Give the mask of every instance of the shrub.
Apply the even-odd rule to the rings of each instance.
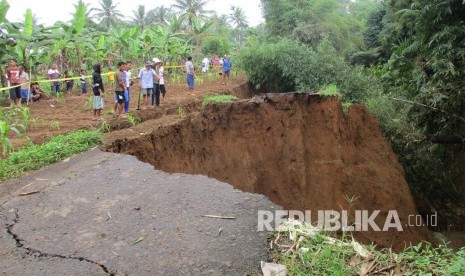
[[[44,166],[58,161],[73,155],[87,150],[102,143],[102,134],[98,131],[79,130],[65,136],[61,135],[55,136],[47,143],[40,145],[31,145],[10,154],[7,159],[0,160],[0,180],[4,180],[21,176],[23,173],[39,169]]]
[[[328,40],[324,40],[314,49],[291,40],[285,39],[275,43],[266,43],[259,45],[253,45],[240,52],[239,57],[239,66],[244,69],[250,82],[256,89],[264,88],[266,92],[315,91],[327,85],[334,84],[339,88],[345,101],[360,102],[364,99],[370,90],[378,89],[377,81],[372,77],[367,75],[362,67],[352,66],[333,48]]]

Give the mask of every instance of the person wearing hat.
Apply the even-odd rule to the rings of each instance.
[[[156,107],[160,105],[160,87],[159,80],[160,82],[159,71],[161,63],[161,60],[155,57],[152,61],[153,61],[153,66],[152,68],[154,71],[155,72],[154,77],[153,92],[151,100],[151,106],[153,109],[155,103]]]
[[[141,88],[141,93],[143,96],[143,101],[145,108],[147,105],[147,96],[151,96],[153,94],[153,90],[155,71],[151,68],[153,63],[147,62],[145,68],[140,70],[138,77],[139,81],[139,84]]]

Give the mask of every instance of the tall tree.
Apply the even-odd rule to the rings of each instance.
[[[100,7],[95,9],[96,13],[97,12],[94,16],[95,18],[100,19],[100,24],[104,23],[107,28],[107,30],[110,30],[112,26],[116,26],[117,22],[123,18],[124,18],[124,16],[117,8],[118,3],[114,4],[112,0],[101,0],[99,1]]]
[[[153,10],[154,16],[154,20],[155,24],[166,26],[169,22],[171,17],[171,9],[166,7],[163,5],[159,7],[158,7]]]
[[[152,10],[146,11],[145,5],[139,5],[137,9],[133,11],[133,16],[131,19],[132,23],[133,23],[138,26],[141,30],[142,32],[147,26],[151,25],[154,20],[154,11]]]
[[[236,26],[237,45],[240,50],[242,43],[242,34],[245,28],[248,25],[246,17],[243,9],[239,7],[233,6],[232,5],[231,10],[231,11],[228,18],[231,23]]]
[[[191,31],[195,30],[195,24],[197,24],[201,21],[207,20],[209,16],[212,12],[204,8],[208,2],[208,0],[175,0],[175,4],[171,6],[178,11],[182,19],[186,21]]]
[[[83,0],[79,0],[77,3],[73,4],[74,8],[77,10],[79,5],[83,5],[85,9],[85,16],[90,19],[92,17],[91,13],[96,10],[95,8],[91,7],[89,3],[84,3],[84,1]]]
[[[242,28],[248,25],[246,17],[244,11],[241,7],[233,6],[231,7],[231,11],[228,18],[231,23],[237,27],[235,28]]]
[[[92,13],[97,10],[96,9],[92,7],[91,7],[89,3],[86,3],[82,0],[78,0],[78,2],[74,4],[75,10],[77,10],[79,5],[85,6],[84,7],[85,10],[86,24],[88,26],[95,28],[99,26],[92,20]],[[73,14],[72,14],[73,16],[75,15]]]

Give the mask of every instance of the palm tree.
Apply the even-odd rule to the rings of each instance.
[[[144,5],[139,5],[137,9],[132,11],[134,16],[131,19],[132,23],[133,23],[139,27],[142,32],[147,26],[151,25],[154,20],[154,11],[150,9],[147,13]]]
[[[107,30],[110,30],[111,26],[115,26],[120,19],[121,21],[124,16],[117,8],[118,3],[114,4],[112,0],[99,0],[100,8],[97,8],[94,10],[98,12],[94,15],[95,18],[100,19],[100,24],[105,24],[107,28]]]
[[[166,26],[169,22],[171,15],[171,9],[166,7],[163,5],[153,10],[154,14],[154,20],[156,24],[162,25]]]
[[[229,18],[227,15],[223,14],[219,15],[215,13],[212,17],[212,21],[215,23],[212,25],[211,32],[219,35],[221,34],[225,34],[229,36],[229,32],[230,33],[232,28],[230,24],[229,23]]]
[[[175,4],[172,5],[173,8],[177,10],[180,14],[182,19],[187,21],[188,26],[191,28],[191,32],[194,28],[194,25],[201,21],[208,19],[208,17],[212,12],[204,9],[209,0],[175,0]]]
[[[246,17],[244,11],[241,7],[232,6],[231,8],[231,12],[229,15],[229,22],[236,26],[238,28],[246,27],[248,25]]]
[[[33,14],[32,23],[33,21],[33,26],[37,26],[40,25],[40,21],[39,23],[40,18],[35,14]]]
[[[237,39],[238,45],[239,50],[242,44],[242,33],[244,29],[248,25],[246,17],[244,12],[242,8],[234,6],[231,7],[231,12],[228,17],[229,21],[230,22],[234,25],[236,26]]]

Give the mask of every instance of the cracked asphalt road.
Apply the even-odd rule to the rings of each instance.
[[[261,195],[245,193],[235,189],[230,185],[202,176],[179,174],[169,174],[155,170],[151,165],[140,162],[135,157],[102,152],[96,149],[51,166],[22,178],[0,184],[0,274],[5,275],[232,275],[254,275],[259,273],[259,261],[268,259],[267,244],[267,233],[257,232],[257,210],[272,210],[278,207]],[[207,218],[202,215],[220,215],[237,217],[232,220]],[[17,194],[31,192],[40,192],[21,197]]]

